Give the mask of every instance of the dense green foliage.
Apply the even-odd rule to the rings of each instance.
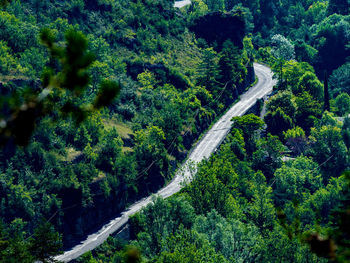
[[[323,81],[325,76],[329,76],[329,93],[336,96],[343,92],[348,92],[350,74],[348,61],[350,54],[349,44],[350,16],[350,5],[347,0],[323,1],[302,1],[298,0],[273,2],[261,0],[249,1],[227,0],[195,0],[191,6],[184,8],[189,21],[194,21],[196,17],[215,11],[223,11],[240,10],[245,16],[247,32],[251,34],[252,41],[256,49],[255,54],[257,59],[270,65],[275,64],[279,69],[279,80],[285,82],[282,67],[285,62],[295,58],[298,62],[307,62],[313,66],[318,77]],[[321,84],[313,81],[314,77],[309,74],[302,80],[304,88],[309,88],[305,84],[312,85],[312,90],[308,90],[309,93],[320,92],[316,97],[322,98]],[[293,84],[292,89],[300,88]],[[327,103],[325,108],[329,108]],[[293,67],[292,71],[297,70]]]
[[[344,195],[348,190],[344,176],[329,178],[329,173],[324,166],[334,169],[340,165],[331,161],[325,164],[312,154],[317,148],[318,153],[325,152],[309,141],[310,154],[301,155],[286,162],[282,162],[283,145],[278,138],[270,135],[265,138],[254,137],[254,144],[258,147],[251,157],[245,149],[245,132],[239,129],[233,130],[218,153],[200,165],[193,181],[178,196],[165,200],[158,198],[131,219],[131,232],[136,238],[130,243],[141,251],[144,262],[297,262],[328,262],[310,252],[306,240],[321,227],[325,227],[322,233],[325,239],[333,228],[335,209],[342,204]],[[90,253],[81,258],[80,262],[121,262],[125,242],[111,237],[107,242],[95,251],[94,255]],[[331,116],[326,115],[320,120],[323,129],[336,129],[337,124]],[[236,120],[252,124],[251,115]],[[323,253],[328,257],[327,250],[332,248],[325,247]],[[263,175],[262,170],[268,175],[272,172],[271,178]],[[343,152],[337,159],[347,155]],[[342,243],[349,237],[343,237]],[[320,136],[321,131],[314,131]],[[312,140],[311,135],[308,140]]]
[[[244,1],[239,8],[240,1],[208,1],[197,0],[183,10],[191,22],[211,11],[230,11],[238,8],[246,13],[247,25],[249,14],[253,14],[255,28],[251,31],[253,42],[257,48],[256,58],[271,65],[278,82],[275,93],[267,102],[264,122],[254,115],[234,118],[233,130],[216,154],[200,164],[192,182],[178,195],[167,200],[155,198],[153,203],[131,218],[132,247],[141,252],[143,262],[326,262],[330,259],[341,262],[349,261],[349,196],[348,175],[341,175],[349,166],[349,137],[348,133],[349,119],[339,118],[349,113],[348,83],[346,58],[350,55],[347,49],[349,24],[347,1],[314,2],[308,1]],[[128,250],[124,242],[111,237],[103,246],[81,258],[81,262],[122,262],[124,253]],[[207,67],[207,76],[219,74],[219,68],[212,62]],[[214,61],[214,51],[209,49],[205,53],[209,61]],[[207,83],[214,79],[209,77]]]
[[[235,44],[228,40],[224,44],[222,49],[209,47],[205,40],[198,40],[188,28],[188,24],[173,7],[173,1],[160,0],[124,1],[24,1],[10,1],[1,7],[0,14],[0,137],[0,218],[8,230],[17,222],[21,222],[22,238],[28,240],[43,218],[49,221],[62,236],[64,247],[70,246],[136,200],[155,191],[170,179],[179,162],[183,160],[194,142],[219,114],[238,97],[247,85],[254,81],[251,68],[247,67],[251,62],[242,40],[245,34],[243,15],[238,12],[225,15],[227,19],[238,19],[243,28],[239,34],[232,34]],[[32,252],[32,256],[39,259],[41,255]]]
[[[200,164],[192,182],[185,187],[180,194],[165,200],[155,197],[153,202],[130,219],[131,234],[134,238],[130,245],[141,252],[143,262],[326,262],[330,259],[346,263],[349,259],[349,239],[348,218],[349,200],[348,175],[341,175],[349,166],[347,139],[343,131],[348,129],[349,118],[341,121],[330,112],[319,113],[321,117],[310,112],[311,127],[306,132],[298,126],[297,117],[288,115],[294,112],[296,96],[288,87],[287,91],[280,91],[270,98],[265,119],[270,121],[276,114],[289,119],[288,127],[284,127],[279,119],[277,129],[272,129],[267,121],[267,132],[274,131],[277,136],[262,133],[264,122],[258,117],[252,114],[234,118],[233,129],[217,153]],[[81,258],[79,262],[123,262],[123,251],[127,250],[125,243],[117,238],[110,238],[101,247]],[[290,82],[298,83],[303,81],[303,76],[313,69],[305,66],[297,77],[301,80]],[[303,103],[313,103],[318,99],[304,91],[311,98]],[[293,158],[284,156],[289,147]]]
[[[266,111],[262,119],[252,114],[235,118],[231,133],[215,155],[200,164],[193,181],[177,195],[166,200],[155,197],[154,202],[130,219],[132,241],[128,242],[111,238],[94,252],[87,253],[79,261],[86,262],[326,262],[330,259],[345,263],[349,258],[349,176],[342,173],[349,168],[350,132],[350,82],[349,46],[350,30],[349,2],[345,0],[316,1],[304,0],[279,1],[197,0],[180,10],[173,8],[174,0],[85,0],[65,1],[14,0],[0,2],[0,222],[0,262],[49,262],[61,248],[61,237],[66,248],[140,198],[154,192],[171,179],[173,173],[201,133],[254,81],[252,66],[254,58],[271,66],[278,81],[273,94],[265,105]]]

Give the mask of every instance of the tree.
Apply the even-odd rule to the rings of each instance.
[[[54,33],[48,29],[44,29],[41,33],[40,37],[43,44],[48,48],[52,62],[56,60],[60,63],[61,72],[55,73],[54,68],[48,68],[44,71],[42,81],[43,88],[39,95],[35,90],[28,90],[28,94],[21,99],[13,106],[11,110],[3,110],[5,115],[2,119],[2,124],[0,128],[0,144],[4,144],[13,139],[18,145],[26,145],[39,119],[49,113],[60,115],[64,117],[72,117],[76,123],[82,122],[87,116],[91,112],[109,104],[119,92],[120,88],[119,84],[109,80],[105,80],[101,83],[100,88],[93,102],[86,105],[82,104],[80,97],[86,89],[90,81],[90,76],[88,72],[88,68],[95,60],[94,55],[88,51],[88,43],[84,34],[71,29],[66,34],[66,45],[62,46],[56,43]],[[12,94],[13,98],[20,94]]]
[[[292,236],[278,224],[273,231],[269,231],[264,239],[265,241],[266,250],[262,253],[262,257],[261,262],[290,262],[299,263],[320,262],[324,262],[318,257],[310,251],[309,247],[301,242],[298,238]]]
[[[298,38],[295,42],[295,49],[296,57],[297,61],[304,61],[313,65],[316,63],[316,59],[318,52],[315,48],[309,45],[302,40]],[[307,14],[309,14],[308,12],[316,12],[311,14],[310,16],[310,20],[313,19],[323,13],[321,12],[325,10],[315,10],[314,6],[318,5],[321,2],[317,2],[317,3],[312,5],[307,12]],[[309,24],[313,24],[312,22]]]
[[[195,217],[194,209],[184,197],[180,197],[168,200],[165,200],[158,196],[154,196],[151,203],[143,209],[140,213],[133,216],[130,220],[131,230],[133,235],[138,236],[138,244],[144,249],[143,251],[146,256],[152,257],[164,249],[164,243],[168,237],[174,235],[182,225],[185,229],[190,229],[194,223]]]
[[[261,172],[257,174],[258,179],[257,183],[256,188],[254,192],[252,200],[248,207],[247,211],[247,215],[250,220],[259,228],[260,232],[264,235],[273,229],[275,222],[276,214],[272,199],[272,188],[266,185],[266,180],[263,174]]]
[[[347,0],[330,0],[328,4],[327,13],[329,15],[331,15],[335,13],[345,15],[349,14],[350,8],[349,1]]]
[[[51,224],[47,222],[42,222],[35,230],[33,236],[30,241],[29,249],[31,254],[37,260],[39,260],[44,263],[54,262],[56,261],[52,258],[61,252],[62,243],[61,236],[56,232]]]
[[[154,73],[148,70],[145,71],[141,73],[137,76],[137,79],[141,85],[141,89],[152,89],[156,87],[160,82],[156,79],[156,77]]]
[[[128,246],[125,251],[123,256],[126,263],[140,263],[142,262],[141,251],[136,247],[132,246]]]
[[[201,168],[195,176],[194,180],[186,187],[186,191],[190,197],[191,203],[195,210],[199,214],[205,214],[209,212],[214,209],[220,214],[226,217],[229,216],[235,216],[236,214],[238,204],[230,192],[229,187],[231,188],[232,184],[226,186],[216,175],[222,167],[216,166],[218,165],[212,166],[209,163],[204,166],[209,168],[207,170]],[[227,173],[226,169],[223,170]],[[232,166],[231,171],[232,173]]]
[[[332,221],[337,223],[331,228],[329,240],[330,238],[331,243],[335,242],[336,250],[336,256],[330,248],[327,252],[323,251],[317,250],[317,245],[321,245],[316,243],[312,248],[316,250],[320,256],[324,256],[326,253],[326,257],[332,256],[336,258],[339,262],[346,262],[350,260],[349,247],[350,240],[349,236],[350,232],[349,223],[350,217],[349,213],[350,205],[350,172],[344,172],[341,177],[346,184],[341,194],[341,199],[336,208],[332,210]],[[319,237],[317,241],[320,241]],[[314,241],[315,239],[311,240]]]
[[[278,12],[276,7],[277,7],[276,3],[268,0],[260,0],[259,3],[259,8],[256,8],[254,16],[255,16],[255,24],[257,27],[257,31],[261,31],[263,32],[263,36],[266,37],[267,35],[267,28],[272,28],[274,24],[274,17],[276,17],[277,13]]]
[[[2,26],[0,30],[0,41],[6,41],[8,46],[12,51],[16,52],[22,52],[29,47],[34,47],[38,46],[37,36],[39,32],[39,27],[35,24],[25,21],[18,19],[15,15],[5,11],[0,10],[0,23]]]
[[[119,135],[118,134],[115,128],[113,128],[104,132],[104,135],[98,145],[100,150],[99,150],[96,162],[96,166],[100,169],[107,172],[111,173],[117,169],[116,165],[118,158],[120,158],[122,154],[122,150],[123,142]]]
[[[322,169],[324,173],[326,180],[332,176],[339,176],[341,172],[343,172],[347,164],[347,153],[348,151],[344,142],[342,138],[341,130],[339,127],[328,125],[311,129],[311,134],[310,139],[312,143],[311,149],[311,153],[317,163],[322,164]]]
[[[43,71],[49,60],[45,52],[46,51],[41,48],[34,47],[26,49],[23,53],[22,52],[19,58],[19,63],[23,69],[22,71],[26,76],[30,76],[31,78],[35,78],[40,75]]]
[[[318,75],[322,75],[324,70],[327,70],[327,72],[331,72],[338,68],[346,62],[346,58],[350,55],[350,51],[347,47],[350,38],[347,34],[350,27],[350,23],[346,16],[339,15],[337,14],[333,14],[324,19],[317,27],[313,39],[314,47],[319,51],[317,59],[317,64],[315,65],[316,71]]]
[[[226,40],[230,40],[239,48],[243,47],[242,41],[246,34],[247,27],[245,13],[239,8],[228,13],[220,12],[212,12],[198,18],[194,22],[190,27],[191,30],[195,32],[197,38],[201,38],[205,39],[208,44],[213,46],[219,51]]]
[[[319,170],[317,163],[313,162],[311,158],[301,156],[296,158],[296,159],[285,164],[280,168],[277,169],[274,174],[275,182],[274,198],[276,203],[277,207],[283,207],[287,201],[291,201],[295,202],[302,203],[304,199],[309,197],[310,194],[312,194],[322,187],[322,177]]]
[[[226,10],[231,13],[239,14],[241,15],[243,20],[244,20],[244,27],[246,35],[252,34],[255,26],[254,23],[254,18],[251,10],[254,10],[245,6],[248,5],[253,5],[259,0],[252,0],[254,1],[249,1],[249,3],[244,3],[246,2],[236,4],[231,10]]]
[[[134,148],[136,159],[140,160],[138,164],[138,170],[140,174],[139,179],[141,178],[146,184],[147,191],[149,186],[155,187],[164,183],[166,173],[165,173],[168,169],[168,160],[167,151],[164,144],[165,138],[164,133],[162,129],[156,126],[149,126],[144,130],[140,130],[135,133],[135,148]]]
[[[322,107],[321,103],[316,100],[307,92],[304,92],[297,96],[295,100],[297,106],[296,119],[296,125],[302,128],[303,128],[307,135],[309,132],[311,127],[313,127],[314,121],[322,115]]]
[[[242,130],[245,140],[247,153],[250,154],[254,151],[255,147],[254,142],[257,136],[257,132],[264,126],[264,122],[257,116],[253,114],[249,114],[241,117],[236,117],[232,118],[233,124],[232,128],[236,128]]]
[[[342,134],[344,142],[348,149],[349,151],[350,147],[350,118],[348,117],[347,116],[344,120],[342,128]]]
[[[341,93],[336,97],[335,101],[335,105],[337,108],[337,112],[339,115],[340,116],[344,116],[350,114],[350,98],[349,94],[345,93]]]
[[[214,48],[206,48],[203,52],[203,56],[202,61],[199,65],[197,70],[198,74],[197,80],[199,85],[206,87],[215,97],[217,94],[219,84],[218,80],[220,79],[220,69],[219,69],[217,53],[212,49]]]
[[[213,12],[218,11],[224,11],[225,7],[224,0],[205,0],[206,5],[207,5],[209,10]]]
[[[220,252],[216,252],[214,248],[211,246],[209,241],[195,231],[186,229],[180,228],[178,232],[174,235],[169,236],[164,244],[164,249],[157,259],[154,261],[157,263],[161,263],[165,262],[170,263],[199,263],[203,262],[212,263],[229,263]]]
[[[327,186],[318,190],[301,206],[300,212],[303,226],[314,222],[316,217],[320,225],[316,230],[305,232],[303,239],[310,247],[312,252],[317,254],[320,257],[324,257],[327,261],[331,260],[337,262],[347,262],[349,259],[348,248],[347,244],[349,239],[348,236],[349,232],[348,223],[348,215],[346,215],[346,210],[348,209],[349,183],[349,175],[346,173],[338,178],[332,178]],[[333,223],[328,227],[326,225],[330,216]]]
[[[273,56],[287,61],[295,58],[295,54],[294,45],[287,39],[283,36],[279,34],[272,36],[271,40],[272,48],[271,52]]]
[[[253,162],[252,167],[257,171],[259,170],[263,172],[267,179],[270,180],[273,176],[274,171],[282,165],[282,154],[285,150],[285,146],[280,142],[277,136],[273,136],[269,133],[266,138],[263,138],[257,141],[257,150],[253,154]]]
[[[2,41],[0,41],[0,74],[7,75],[15,75],[19,73],[23,73],[24,69],[20,66],[17,60],[11,53],[11,51],[6,42]]]
[[[318,129],[322,127],[323,126],[330,126],[334,127],[341,128],[342,124],[340,120],[333,114],[335,113],[328,112],[324,112],[321,118],[317,119],[315,122],[314,128],[318,128]]]
[[[2,259],[6,256],[6,252],[5,252],[9,245],[9,243],[6,237],[7,233],[5,232],[4,227],[2,222],[0,222],[0,259]]]
[[[237,1],[235,0],[224,0],[225,6],[225,10],[228,12],[232,10],[233,8],[237,3]]]
[[[277,76],[281,83],[279,83],[281,87],[280,88],[279,86],[280,90],[285,90],[289,88],[293,91],[293,90],[297,91],[299,81],[304,74],[309,71],[310,72],[314,72],[314,71],[313,67],[309,64],[305,62],[298,62],[294,60],[286,61],[279,59],[272,67],[273,70]]]
[[[190,2],[192,3],[191,4],[188,11],[189,13],[190,21],[192,21],[199,17],[204,15],[208,13],[209,10],[207,4],[202,0],[194,0]]]
[[[247,70],[242,63],[242,58],[241,53],[237,47],[235,47],[233,43],[229,40],[224,42],[220,55],[219,65],[221,74],[221,82],[223,83],[230,82],[236,84],[240,84],[243,80],[246,74],[247,74]]]
[[[248,136],[253,134],[257,131],[263,127],[264,123],[259,117],[253,114],[248,114],[240,117],[236,117],[232,118],[234,128],[235,128],[239,129],[243,131],[244,136]]]
[[[178,105],[171,101],[167,102],[159,112],[159,118],[155,121],[155,125],[159,127],[164,131],[165,137],[165,145],[167,148],[177,144],[181,148],[182,139],[179,135],[183,127],[183,123],[184,112],[181,111]]]
[[[81,150],[85,148],[89,142],[90,144],[91,142],[91,138],[85,126],[83,125],[78,128],[74,138],[74,145],[77,149]]]
[[[109,76],[111,75],[111,73],[108,65],[99,61],[95,61],[91,66],[89,69],[89,70],[91,77],[91,85],[92,83],[91,93],[94,94],[98,89],[98,84],[102,82],[101,81],[105,79]]]
[[[215,249],[221,253],[227,260],[234,259],[241,262],[252,262],[258,258],[262,248],[262,241],[256,227],[250,224],[244,223],[238,220],[227,220],[216,212],[214,209],[205,216],[198,216],[195,221],[193,228],[199,233],[205,235]]]
[[[298,155],[302,154],[306,151],[307,147],[307,139],[305,133],[305,132],[301,127],[297,126],[295,128],[287,130],[286,132],[283,132],[284,136],[284,140],[286,141],[286,144],[293,153],[294,155]]]
[[[267,126],[267,132],[272,133],[270,134],[276,135],[282,138],[283,132],[293,127],[293,123],[291,118],[287,115],[285,114],[281,108],[277,108],[277,110],[273,112],[269,112],[265,115],[264,120]]]
[[[25,239],[25,233],[24,229],[25,223],[20,219],[18,218],[11,222],[10,226],[6,230],[1,221],[0,232],[0,241],[2,248],[0,252],[0,258],[1,262],[8,263],[13,263],[17,262],[30,263],[34,261],[35,259],[31,254],[29,250],[29,243]]]
[[[330,104],[329,100],[330,100],[329,96],[328,83],[328,76],[326,71],[325,70],[324,85],[324,110],[326,111],[330,111]]]
[[[11,2],[11,0],[1,0],[0,3],[0,7],[4,7],[5,6]]]
[[[316,2],[315,2],[310,6],[306,12],[306,16],[305,20],[306,20],[308,25],[318,24],[319,23],[324,19],[327,17],[327,10],[328,2],[318,1]],[[307,61],[307,62],[311,63],[308,61]]]
[[[324,96],[323,93],[323,88],[324,88],[322,84],[317,77],[314,72],[307,71],[300,79],[297,85],[297,87],[292,87],[294,95],[295,94],[299,94],[305,91],[309,92],[313,97],[319,101],[321,101]]]
[[[333,96],[337,96],[339,93],[344,92],[349,94],[350,92],[350,63],[345,63],[345,64],[341,66],[337,69],[333,71],[329,79],[329,83],[331,88],[331,92]]]

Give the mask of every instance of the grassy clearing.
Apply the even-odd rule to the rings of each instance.
[[[97,177],[93,178],[93,182],[92,180],[93,183],[104,179],[106,176],[106,174],[100,171]]]
[[[67,148],[67,150],[66,161],[70,162],[74,160],[77,157],[82,154],[82,152],[77,150],[72,147],[71,147]]]
[[[133,152],[133,149],[130,147],[122,147],[122,152],[125,153],[129,152]]]
[[[107,119],[103,120],[104,125],[105,123],[106,128],[115,128],[117,131],[120,137],[124,139],[129,139],[131,134],[132,136],[133,134],[133,132],[131,128],[126,124],[113,118],[114,119]]]

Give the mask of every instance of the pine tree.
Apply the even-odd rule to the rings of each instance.
[[[44,263],[55,262],[52,257],[59,253],[62,246],[61,236],[56,232],[51,224],[47,222],[43,222],[39,227],[35,229],[33,237],[30,241],[30,251],[32,256]]]
[[[214,48],[208,48],[204,50],[203,54],[203,58],[197,70],[198,74],[198,84],[205,87],[212,93],[215,95],[216,92],[219,84],[218,79],[220,79],[220,71],[218,63],[217,52],[212,49]]]

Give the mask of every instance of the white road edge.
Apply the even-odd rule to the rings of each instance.
[[[229,109],[226,114],[221,117],[203,137],[194,148],[188,159],[180,170],[176,174],[173,180],[166,186],[157,192],[156,195],[166,198],[180,191],[184,183],[191,180],[191,174],[190,167],[208,157],[215,151],[229,132],[231,128],[232,123],[231,119],[236,116],[242,116],[255,104],[256,100],[262,98],[272,92],[273,87],[276,83],[272,78],[273,74],[269,68],[260,64],[254,63],[254,68],[258,81],[256,85],[251,88],[245,93],[241,95],[240,100]],[[57,261],[68,262],[77,258],[88,251],[92,250],[104,242],[109,236],[122,228],[127,223],[129,216],[134,214],[147,205],[152,202],[152,195],[135,203],[122,213],[120,217],[116,218],[105,225],[97,232],[87,237],[85,241],[61,255],[55,257]]]

